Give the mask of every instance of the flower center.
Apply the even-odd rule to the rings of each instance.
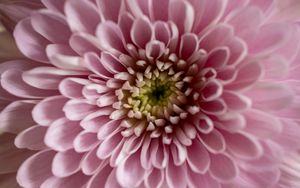
[[[161,106],[167,103],[168,99],[168,97],[172,94],[172,90],[170,88],[172,84],[172,82],[167,80],[162,80],[158,78],[156,79],[148,81],[150,82],[140,89],[140,95],[135,99],[141,100],[142,104],[144,105],[148,104],[152,106]]]
[[[199,83],[195,84],[197,76],[196,75],[199,69],[197,63],[192,63],[188,64],[186,61],[178,59],[174,54],[172,54],[155,61],[151,60],[136,60],[133,65],[127,68],[127,72],[123,72],[115,75],[115,79],[121,83],[121,87],[115,91],[118,101],[112,105],[116,110],[113,112],[112,117],[116,118],[115,114],[123,119],[121,126],[126,128],[122,131],[122,135],[126,137],[134,134],[138,136],[142,134],[145,131],[151,131],[151,137],[157,137],[163,134],[168,134],[172,133],[174,128],[183,120],[188,118],[189,114],[193,115],[199,112],[200,109],[196,101],[198,100],[199,94],[198,87]]]

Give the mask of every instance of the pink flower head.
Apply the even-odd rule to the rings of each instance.
[[[18,23],[14,31],[14,38],[19,49],[26,58],[0,63],[1,85],[0,99],[2,111],[0,115],[0,129],[5,132],[0,137],[0,185],[6,187],[21,186],[27,188],[75,188],[80,187],[95,188],[104,187],[111,188],[158,187],[183,188],[187,187],[216,188],[285,188],[288,178],[283,178],[282,161],[291,153],[299,149],[300,72],[300,41],[299,14],[285,14],[291,6],[298,7],[299,3],[279,3],[273,0],[86,0],[42,0],[44,8],[33,11]]]

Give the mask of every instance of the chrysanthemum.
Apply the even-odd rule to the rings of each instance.
[[[26,58],[0,63],[1,85],[0,99],[3,109],[0,115],[0,129],[5,132],[0,137],[0,185],[6,187],[21,186],[27,188],[77,188],[158,187],[183,188],[187,187],[216,188],[283,188],[288,184],[278,183],[289,179],[281,180],[282,162],[286,155],[299,149],[300,71],[300,28],[295,19],[300,17],[287,15],[279,7],[288,9],[284,4],[278,7],[274,0],[101,0],[42,0],[44,8],[35,11],[17,23],[14,32],[15,43]]]

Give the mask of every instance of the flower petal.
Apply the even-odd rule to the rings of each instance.
[[[292,102],[294,98],[294,93],[290,87],[286,85],[268,82],[259,82],[261,83],[255,85],[246,95],[250,97],[252,100],[254,107],[264,110],[270,110],[272,111],[277,110],[281,110],[290,105]]]
[[[223,154],[219,154],[217,155],[212,155],[210,156],[211,158],[210,173],[212,176],[212,177],[221,182],[228,182],[234,179],[238,174],[238,168],[235,163],[229,156]]]
[[[128,187],[135,187],[139,185],[144,179],[143,180],[145,173],[145,169],[143,169],[139,161],[140,156],[140,152],[136,152],[138,153],[135,153],[130,156],[118,165],[116,172],[116,176],[118,181],[121,186]]]
[[[180,34],[191,31],[193,25],[194,19],[195,10],[193,8],[191,4],[187,1],[173,0],[175,1],[171,1],[168,8],[169,16],[169,20],[173,21],[176,24]]]
[[[82,131],[82,132],[78,134],[74,140],[74,150],[77,152],[86,152],[91,150],[98,142],[97,135],[95,133],[91,133],[86,131]]]
[[[96,6],[91,2],[86,0],[81,1],[73,0],[68,0],[65,4],[65,12],[67,19],[67,21],[73,32],[87,32],[93,34],[96,30],[97,25],[100,23],[100,17],[97,10]]]
[[[51,150],[43,150],[34,155],[29,158],[22,164],[17,173],[17,177],[16,177],[19,184],[24,187],[34,187],[39,186],[47,179],[52,176],[51,170],[51,166],[53,158],[55,154],[55,152]]]
[[[145,17],[141,17],[143,18],[139,18],[134,21],[131,31],[131,40],[140,48],[145,49],[146,45],[153,37],[153,29],[151,25],[149,20]]]
[[[34,13],[31,17],[31,20],[32,26],[36,32],[37,32],[42,36],[54,43],[68,43],[69,38],[71,34],[71,32],[67,24],[67,23],[63,17],[59,15],[49,11],[43,11],[45,10],[38,12]]]
[[[114,23],[109,21],[106,21],[106,22],[99,24],[99,26],[97,28],[96,35],[99,39],[100,45],[101,45],[103,49],[114,54],[126,53],[126,51],[124,47],[125,41],[124,36],[123,38],[122,32],[117,24]]]
[[[48,96],[58,95],[57,91],[53,90],[49,90],[39,89],[31,86],[26,83],[22,78],[22,72],[17,70],[8,70],[1,75],[1,84],[4,89],[10,93],[16,96],[23,98],[44,98]]]
[[[278,136],[281,133],[283,126],[280,120],[275,116],[269,114],[263,111],[253,109],[245,113],[246,123],[246,131],[259,138],[270,138]]]
[[[46,47],[50,42],[34,31],[33,27],[32,27],[30,18],[26,18],[28,19],[21,20],[16,27],[14,31],[14,37],[16,41],[16,43],[20,51],[27,57],[34,60],[39,62],[43,62],[47,63],[48,61],[45,50]]]
[[[226,143],[228,150],[238,157],[245,159],[256,159],[262,156],[263,154],[263,149],[261,143],[253,137],[245,134],[243,133],[237,133],[233,134],[229,133],[223,133]]]
[[[47,179],[41,186],[41,188],[47,188],[51,187],[60,188],[68,188],[81,187],[85,186],[86,182],[88,181],[90,177],[83,174],[79,172],[79,173],[74,174],[70,176],[63,178],[61,178],[53,176],[52,177]]]
[[[223,136],[218,130],[214,129],[213,131],[207,134],[198,134],[198,138],[200,139],[202,143],[206,148],[208,150],[212,153],[220,153],[224,151],[226,146],[225,141]]]
[[[60,151],[65,151],[69,149],[73,148],[73,142],[75,138],[82,130],[78,123],[79,122],[73,122],[68,120],[64,118],[61,118],[52,123],[48,129],[46,133],[45,138],[44,140],[47,146],[55,150]]]
[[[117,22],[119,17],[122,6],[123,1],[121,0],[117,0],[112,3],[112,1],[108,0],[96,0],[97,4],[102,14],[106,20],[111,20],[115,22]]]
[[[36,125],[38,126],[33,126],[23,131],[17,135],[14,142],[16,146],[16,147],[21,148],[32,150],[41,150],[46,149],[46,145],[44,144],[44,140],[43,140],[46,133],[47,129],[48,128],[40,126]]]
[[[87,101],[83,100],[75,99],[71,99],[64,105],[63,110],[64,111],[67,118],[74,121],[82,120],[85,116],[97,110],[97,107],[94,105],[88,103]]]
[[[11,133],[15,133],[16,134],[34,125],[35,125],[35,123],[32,118],[31,116],[31,112],[36,102],[32,101],[27,101],[23,100],[25,101],[15,101],[11,103],[2,110],[0,114],[0,130]]]
[[[61,178],[70,176],[79,171],[80,167],[80,161],[82,160],[83,154],[81,154],[71,149],[71,150],[64,151],[62,152],[58,152],[55,156],[52,163],[52,171],[55,176]]]
[[[203,174],[209,169],[210,163],[210,157],[206,149],[198,140],[194,139],[193,144],[189,147],[187,149],[188,154],[187,155],[187,161],[192,171]],[[198,157],[201,156],[201,158]]]

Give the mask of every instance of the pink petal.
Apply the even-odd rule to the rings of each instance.
[[[16,177],[19,184],[24,187],[35,187],[39,186],[47,179],[52,176],[51,170],[51,166],[53,158],[55,154],[55,152],[51,150],[43,150],[34,155],[29,158],[23,163],[19,169]]]
[[[176,166],[173,161],[174,160],[170,159],[166,169],[166,179],[167,185],[171,188],[186,187],[186,166],[184,165]]]
[[[262,64],[262,67],[263,65],[265,71],[264,76],[267,79],[280,79],[286,77],[289,73],[289,65],[287,60],[281,56],[275,55],[274,55],[269,58],[265,60]],[[290,75],[292,75],[291,73]]]
[[[178,166],[183,165],[185,163],[187,156],[187,150],[185,146],[184,146],[175,139],[173,139],[173,143],[170,148],[170,156],[171,154],[175,165]]]
[[[267,0],[263,1],[257,0],[253,0],[248,3],[250,3],[249,5],[257,6],[258,7],[264,11],[265,12],[269,11],[271,8],[272,7],[274,6],[276,1],[274,0]]]
[[[143,144],[141,148],[141,152],[140,161],[141,164],[144,169],[150,169],[151,167],[151,150],[150,150],[152,142],[153,142],[151,138],[150,137],[146,137]]]
[[[116,176],[118,181],[121,186],[128,187],[134,187],[139,185],[144,179],[145,171],[142,167],[139,161],[140,153],[141,152],[138,152],[131,155],[126,159],[119,164],[116,171]]]
[[[37,67],[39,68],[32,69],[23,73],[22,76],[23,80],[28,84],[32,86],[40,89],[57,90],[59,84],[62,79],[68,76],[75,76],[84,74],[76,71],[71,71],[63,70],[52,67]]]
[[[258,84],[248,92],[247,96],[249,96],[252,100],[254,106],[260,109],[265,110],[280,110],[286,107],[293,102],[294,94],[290,87],[286,86],[286,85],[267,82],[262,82]]]
[[[167,21],[168,19],[168,11],[166,11],[166,7],[170,6],[169,5],[169,0],[162,1],[160,2],[155,0],[151,0],[149,3],[149,12],[151,20],[160,20]]]
[[[90,178],[89,176],[86,176],[80,172],[77,173],[72,175],[64,178],[61,178],[53,176],[52,177],[47,179],[41,186],[41,188],[47,188],[51,187],[60,188],[69,188],[80,187],[84,187],[87,182]]]
[[[255,62],[251,62],[251,63],[244,64],[238,71],[237,77],[236,77],[234,82],[229,85],[230,89],[240,89],[247,88],[251,86],[261,78],[263,73],[262,67],[259,63]]]
[[[246,159],[253,159],[261,157],[264,153],[261,143],[255,138],[251,136],[241,133],[232,134],[228,133],[223,133],[226,143],[226,145],[229,151],[230,151],[235,155],[241,158]]]
[[[145,49],[147,43],[152,39],[153,35],[153,29],[151,25],[149,20],[145,17],[141,18],[139,18],[134,21],[131,32],[131,38],[134,43],[135,44],[140,48]]]
[[[193,24],[195,11],[190,3],[186,1],[174,0],[175,1],[171,1],[168,8],[169,16],[169,20],[173,21],[176,24],[179,31],[179,33],[183,34],[183,33],[191,31]]]
[[[217,99],[217,100],[205,102],[201,102],[200,104],[201,110],[207,114],[218,115],[223,114],[225,113],[227,109],[226,105],[223,100],[219,99]]]
[[[111,109],[105,109],[105,108],[90,114],[85,117],[80,123],[81,127],[82,127],[89,132],[99,132],[99,128],[106,124],[107,123],[111,121],[109,118],[109,116],[112,111]],[[99,123],[100,122],[102,123]]]
[[[106,69],[107,70],[111,73],[114,74],[122,72],[127,71],[126,69],[117,58],[110,54],[105,52],[103,52],[102,51],[100,60],[102,64]]]
[[[108,176],[107,180],[105,184],[105,188],[122,188],[120,184],[118,182],[116,178],[116,169],[113,169],[109,176]]]
[[[87,69],[84,65],[83,58],[78,56],[68,45],[60,44],[51,44],[47,46],[46,51],[47,55],[49,58],[51,63],[55,66],[59,68],[67,70],[82,71],[86,71]],[[86,74],[86,72],[78,72],[78,75]]]
[[[33,126],[27,129],[26,129],[17,135],[14,142],[16,146],[16,147],[21,148],[32,150],[42,150],[46,148],[46,146],[44,143],[44,137],[48,128],[40,126],[36,125],[38,126]]]
[[[82,130],[78,124],[78,122],[70,121],[64,118],[56,120],[54,123],[52,123],[48,129],[44,140],[47,146],[54,149],[54,150],[61,151],[65,151],[69,149],[73,148],[73,142],[75,138]]]
[[[136,152],[140,149],[143,143],[145,135],[142,135],[138,137],[131,137],[126,140],[125,141],[123,146],[122,151],[128,154],[132,154]]]
[[[227,90],[223,92],[222,98],[225,102],[228,108],[233,111],[242,111],[250,108],[252,104],[252,103],[251,99],[245,96],[240,94],[237,92],[232,92]]]
[[[7,70],[15,69],[16,70],[24,71],[29,70],[39,65],[39,64],[36,63],[32,61],[28,60],[10,60],[12,61],[1,62],[0,67],[0,74],[2,74]]]
[[[97,28],[96,35],[100,40],[99,42],[103,49],[107,50],[107,51],[112,53],[115,54],[125,53],[126,51],[124,47],[125,40],[120,29],[118,25],[112,22],[108,21],[105,22],[100,24],[99,25]]]
[[[111,136],[106,139],[101,143],[100,143],[99,147],[97,151],[97,156],[101,159],[105,159],[109,157],[114,151],[119,144],[122,144],[121,141],[123,138],[123,136],[121,134],[117,133],[113,134],[111,134]]]
[[[107,139],[112,133],[116,132],[120,126],[120,121],[119,121],[109,120],[111,121],[104,122],[103,121],[99,127],[98,133],[97,135],[98,139],[103,140]]]
[[[16,96],[23,98],[43,98],[48,96],[52,96],[58,94],[57,91],[40,89],[31,86],[26,83],[22,78],[22,73],[21,71],[13,70],[8,70],[1,75],[1,84],[4,89],[10,93]]]
[[[289,151],[291,151],[297,149],[300,143],[299,143],[300,141],[298,136],[300,132],[300,129],[299,124],[291,120],[282,120],[283,125],[281,134],[277,136],[274,140],[277,143],[282,147]]]
[[[217,80],[216,79],[212,79],[208,81],[207,81],[203,87],[201,91],[201,95],[203,100],[206,101],[213,101],[220,97],[222,95],[223,91],[223,87],[221,83]]]
[[[150,156],[153,166],[159,169],[162,169],[166,167],[169,159],[169,152],[167,151],[167,147],[160,141],[157,139],[152,139],[151,144],[150,150],[151,156]],[[143,153],[143,144],[141,147]]]
[[[76,99],[71,99],[64,105],[63,110],[64,111],[67,118],[74,121],[81,120],[87,115],[97,110],[97,108],[95,105],[91,104],[88,103],[88,101]]]
[[[82,172],[87,175],[91,175],[95,174],[96,170],[102,167],[105,161],[103,161],[97,157],[96,153],[98,148],[98,146],[94,146],[94,148],[92,149],[82,158],[81,165]]]
[[[121,30],[123,35],[126,42],[127,43],[132,43],[130,35],[131,30],[134,20],[133,16],[129,13],[128,12],[126,13],[121,14],[119,19],[118,24]]]
[[[92,176],[87,184],[87,187],[92,188],[99,188],[99,186],[104,187],[105,184],[107,180],[113,169],[113,168],[108,165],[106,165],[106,166],[102,168],[96,173]]]
[[[113,3],[109,0],[96,0],[98,6],[102,14],[106,20],[111,20],[115,22],[117,22],[119,17],[123,2],[120,0],[114,1]]]
[[[97,10],[96,6],[91,2],[89,1],[84,1],[70,0],[65,3],[65,12],[67,19],[67,21],[73,32],[87,32],[93,34],[95,33],[97,25],[100,23],[100,17]],[[85,19],[88,18],[90,19]]]
[[[287,25],[283,24],[269,24],[264,26],[263,26],[257,34],[248,40],[249,53],[262,56],[271,53],[282,46],[288,39],[291,33],[289,32],[291,28]]]
[[[41,0],[41,1],[45,6],[46,7],[51,10],[62,13],[64,12],[64,6],[65,0]]]
[[[101,77],[101,78],[108,79],[112,78],[113,76],[110,72],[105,69],[100,60],[99,56],[95,53],[86,53],[84,56],[84,58],[87,68],[93,72]]]
[[[214,122],[215,126],[216,126],[221,129],[225,130],[229,132],[237,132],[245,128],[246,126],[246,122],[245,118],[242,114],[238,113],[228,113],[223,116],[219,116],[218,118],[219,120]]]
[[[154,22],[153,28],[154,26],[154,35],[155,39],[164,43],[166,47],[167,45],[168,47],[168,45],[170,41],[171,36],[171,32],[169,27],[166,23],[159,21],[155,23]]]
[[[45,99],[39,102],[34,108],[32,112],[32,116],[33,118],[38,124],[46,126],[49,125],[59,118],[63,117],[63,113],[62,109],[67,100],[65,97],[61,96],[54,96]]]
[[[245,115],[247,124],[246,125],[246,131],[259,138],[270,138],[275,137],[281,133],[283,126],[280,120],[276,117],[263,111],[257,110],[252,110],[245,113]]]
[[[36,102],[32,101],[27,101],[23,100],[25,101],[16,101],[11,103],[2,110],[0,114],[0,121],[1,121],[0,125],[0,129],[3,131],[13,133],[18,133],[34,125],[35,123],[32,118],[31,116],[31,112]]]
[[[198,116],[193,120],[194,122],[195,128],[200,132],[206,134],[210,133],[214,128],[214,123],[211,118],[203,114],[202,114]]]
[[[55,176],[60,178],[67,177],[74,174],[79,171],[80,167],[80,163],[82,159],[83,155],[83,154],[78,153],[75,151],[71,149],[71,150],[64,151],[62,152],[58,152],[55,156],[52,163],[52,171]]]
[[[205,2],[203,6],[204,6],[203,11],[203,13],[201,9],[201,16],[197,17],[195,17],[197,21],[195,22],[200,24],[196,25],[194,26],[196,26],[194,30],[195,30],[196,33],[199,33],[207,27],[216,23],[220,20],[224,13],[226,8],[227,2],[227,1],[220,0],[216,0],[214,1],[203,1]],[[201,21],[199,20],[201,17]]]
[[[69,38],[71,34],[71,32],[67,24],[67,23],[63,17],[59,15],[49,11],[41,11],[37,13],[32,14],[31,21],[33,29],[48,40],[54,43],[68,43]]]
[[[19,22],[14,31],[14,37],[16,41],[18,47],[21,52],[27,57],[36,61],[41,62],[48,62],[48,59],[46,55],[45,50],[46,47],[49,43],[49,41],[44,38],[36,32],[34,30],[31,24],[31,22],[30,17]]]
[[[208,150],[212,153],[220,153],[224,151],[226,146],[225,141],[223,136],[220,132],[215,129],[210,133],[208,134],[199,134],[198,137],[201,141],[202,143],[206,148]]]
[[[181,144],[185,146],[190,146],[192,143],[192,141],[185,133],[180,127],[177,127],[175,131],[176,137]]]
[[[132,0],[126,0],[126,5],[127,5],[129,9],[133,16],[134,15],[136,17],[140,17],[144,15],[148,16],[149,18],[149,4],[148,0],[136,0],[130,1]]]
[[[197,35],[189,33],[187,33],[181,36],[181,41],[179,49],[179,55],[182,59],[187,60],[198,50],[199,44]]]
[[[78,134],[74,140],[74,150],[77,152],[86,152],[91,150],[98,142],[97,135],[95,133],[91,133],[86,131],[83,131],[79,134]]]
[[[209,169],[210,163],[210,157],[205,147],[199,141],[195,139],[190,147],[187,148],[188,153],[187,156],[187,161],[192,171],[203,174]],[[201,158],[198,157],[201,156]]]
[[[85,53],[92,52],[99,54],[100,52],[99,45],[97,40],[95,36],[87,34],[88,33],[73,33],[69,41],[70,47],[77,53],[81,56],[84,56]]]
[[[235,37],[231,39],[233,40],[228,41],[225,45],[228,47],[229,47],[230,52],[230,56],[228,62],[229,65],[236,65],[242,62],[242,60],[244,60],[248,53],[248,49],[247,45],[245,41],[237,37]]]
[[[161,187],[163,183],[164,179],[164,172],[163,170],[159,170],[155,168],[150,172],[152,173],[147,174],[145,181],[145,185],[148,187]]]
[[[238,174],[238,169],[235,163],[229,156],[223,154],[220,154],[216,155],[210,155],[211,159],[210,172],[214,179],[215,179],[221,182],[228,182],[234,179]]]
[[[75,98],[73,99],[80,98],[84,98],[82,93],[84,86],[92,82],[88,81],[90,80],[79,78],[66,78],[60,82],[59,86],[59,90],[62,95],[69,98]]]
[[[147,44],[146,47],[146,56],[150,59],[157,59],[161,57],[165,51],[166,48],[164,43],[163,43],[159,41],[153,40]]]
[[[218,181],[213,179],[208,173],[204,175],[196,173],[189,169],[187,171],[187,176],[188,186],[192,188],[197,188],[200,184],[201,186],[201,188],[221,188],[221,186],[219,182]],[[223,188],[223,185],[222,187]]]
[[[216,68],[216,69],[222,67],[227,64],[228,60],[229,60],[230,54],[229,48],[225,47],[220,47],[213,49],[208,55],[206,65],[205,63],[205,67],[209,67]]]
[[[213,26],[200,38],[200,42],[199,46],[203,47],[203,48],[209,52],[214,49],[214,48],[224,44],[229,41],[233,38],[233,29],[231,26],[227,25],[218,24],[218,25]]]
[[[238,36],[242,36],[242,37],[250,33],[251,32],[255,32],[255,30],[259,28],[259,27],[262,23],[264,19],[264,17],[263,12],[259,8],[250,6],[252,7],[246,7],[234,12],[233,12],[226,17],[226,22],[227,22],[232,25],[233,25]],[[251,18],[249,21],[245,22],[245,19]]]

